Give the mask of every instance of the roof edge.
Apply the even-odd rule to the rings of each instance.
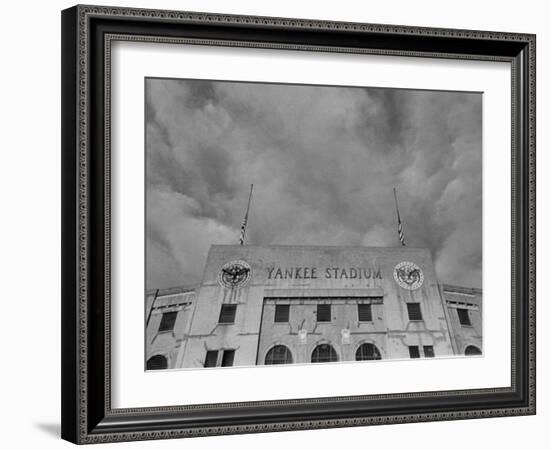
[[[444,283],[440,284],[443,291],[467,294],[482,294],[482,289],[478,288],[472,288],[460,286],[449,284],[442,284]]]

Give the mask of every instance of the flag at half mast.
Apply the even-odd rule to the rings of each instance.
[[[240,245],[244,245],[246,229],[247,225],[250,206],[252,194],[253,186],[253,184],[250,185],[250,190],[248,202],[246,211],[243,222],[241,228],[240,237],[239,239]]]
[[[399,240],[402,246],[405,246],[405,241],[403,227],[398,207],[398,203],[397,198],[396,189],[395,187],[393,188],[394,194],[395,204],[397,216],[397,227]]]

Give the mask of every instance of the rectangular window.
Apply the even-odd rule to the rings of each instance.
[[[234,358],[235,354],[235,350],[224,350],[222,358],[221,367],[226,367],[233,366]]]
[[[471,326],[471,322],[468,310],[467,309],[457,308],[457,310],[459,321],[462,326]]]
[[[372,320],[372,311],[371,304],[358,304],[358,320],[361,322],[371,322]]]
[[[424,356],[427,358],[433,358],[435,355],[433,346],[429,345],[427,346],[423,346]]]
[[[236,314],[237,306],[238,305],[232,304],[223,304],[221,308],[219,319],[219,323],[234,323]]]
[[[331,320],[331,305],[329,304],[318,304],[317,307],[317,322],[330,322]]]
[[[218,358],[221,351],[221,366],[226,367],[233,366],[235,354],[235,350],[231,349],[229,350],[213,350],[207,351],[205,360],[204,367],[216,367],[219,365]]]
[[[204,367],[216,367],[217,363],[218,356],[218,352],[219,351],[216,350],[212,351],[207,351],[205,360]]]
[[[410,346],[408,347],[409,351],[410,358],[420,358],[419,346]]]
[[[421,310],[420,303],[407,303],[408,316],[410,321],[419,321],[423,320]]]
[[[275,309],[274,322],[289,322],[289,313],[290,305],[286,304],[277,304],[279,305],[275,305]]]
[[[171,312],[167,312],[162,314],[162,316],[158,331],[160,332],[169,331],[173,330],[177,316],[178,312],[177,311],[173,311]]]

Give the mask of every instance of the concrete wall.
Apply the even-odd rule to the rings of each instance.
[[[449,323],[456,348],[456,355],[464,355],[468,346],[474,346],[483,352],[482,331],[482,291],[478,289],[473,289],[460,287],[449,285],[442,285],[441,289],[446,305]],[[459,319],[457,308],[466,309],[472,325],[461,325]]]
[[[145,318],[146,326],[146,361],[153,357],[159,355],[167,359],[168,368],[181,367],[181,361],[178,362],[178,354],[183,352],[185,344],[185,336],[187,335],[194,306],[195,293],[182,288],[177,288],[160,291],[154,291],[146,293],[146,314]],[[158,331],[164,312],[177,312],[177,316],[172,330],[162,331]]]
[[[328,302],[323,300],[305,299],[288,301],[288,300],[267,298],[264,303],[260,342],[257,363],[264,364],[266,355],[271,348],[276,345],[284,345],[291,351],[294,363],[310,363],[313,350],[318,345],[324,343],[331,343],[338,355],[338,360],[349,361],[355,359],[355,353],[359,345],[363,343],[374,343],[379,350],[383,358],[387,357],[386,352],[386,329],[384,317],[384,306],[380,297],[374,297],[364,300],[351,297],[343,299],[334,299],[330,301],[332,317],[332,322],[317,322],[316,317],[317,304]],[[274,323],[275,304],[290,304],[289,323]],[[358,303],[370,303],[372,310],[372,322],[359,322],[357,308]]]
[[[148,292],[146,298],[146,360],[158,354],[167,359],[168,368],[196,368],[204,366],[207,350],[235,350],[234,366],[264,364],[267,352],[275,345],[284,345],[290,349],[294,363],[310,363],[313,350],[317,345],[327,343],[333,346],[340,361],[354,361],[358,347],[365,342],[375,344],[383,359],[409,359],[409,346],[418,346],[423,358],[423,346],[433,346],[435,356],[463,355],[468,345],[482,349],[482,290],[438,284],[430,254],[426,249],[404,248],[352,248],[289,246],[212,246],[208,256],[201,285],[194,291],[184,288]],[[422,269],[424,280],[418,289],[409,290],[399,286],[394,277],[394,266],[404,261],[413,262]],[[219,280],[220,268],[233,261],[245,261],[251,268],[249,278],[245,284],[233,288],[224,286]],[[223,304],[235,304],[237,308],[234,324],[219,324],[220,311]],[[290,304],[290,316],[288,323],[274,323],[274,315],[276,304]],[[158,332],[162,313],[176,311],[178,315],[172,330]],[[331,303],[332,322],[317,322],[316,312],[318,303]],[[370,303],[372,310],[372,322],[359,322],[357,305],[361,303]],[[407,309],[408,302],[420,302],[422,321],[409,321]],[[460,325],[456,308],[468,309],[471,326]]]
[[[452,355],[453,351],[443,304],[430,254],[427,250],[401,247],[385,248],[278,246],[212,246],[208,256],[202,282],[198,291],[184,354],[180,357],[182,367],[203,367],[207,350],[236,349],[234,365],[253,365],[262,362],[266,351],[278,342],[284,341],[293,346],[297,361],[307,362],[315,345],[320,342],[331,343],[338,353],[341,360],[354,360],[356,345],[362,341],[375,343],[385,358],[409,358],[408,345],[433,345],[436,357]],[[293,334],[285,335],[284,326],[269,322],[271,304],[264,305],[264,299],[276,297],[351,297],[369,298],[383,296],[383,307],[376,305],[373,311],[374,324],[357,324],[355,300],[335,305],[333,311],[335,319],[331,324],[316,323],[312,313],[316,306],[305,301],[295,308],[289,330],[294,334],[301,323],[308,332],[307,344],[297,342]],[[235,288],[224,287],[217,279],[223,264],[238,260],[246,261],[251,267],[250,279],[245,285]],[[394,267],[402,261],[412,261],[423,270],[424,283],[417,290],[407,290],[398,285],[393,276]],[[222,304],[237,304],[237,312],[234,324],[219,324],[218,319]],[[423,321],[409,322],[406,302],[420,302]],[[350,343],[342,344],[342,332],[350,331]]]

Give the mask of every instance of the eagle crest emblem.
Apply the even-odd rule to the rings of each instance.
[[[424,280],[424,276],[422,271],[419,266],[414,263],[405,261],[396,265],[394,269],[394,277],[397,283],[403,288],[409,290],[414,290],[420,288],[422,285]]]
[[[244,261],[232,261],[225,264],[220,270],[218,274],[218,281],[223,286],[231,289],[242,286],[247,283],[250,277],[251,269],[249,264]]]

